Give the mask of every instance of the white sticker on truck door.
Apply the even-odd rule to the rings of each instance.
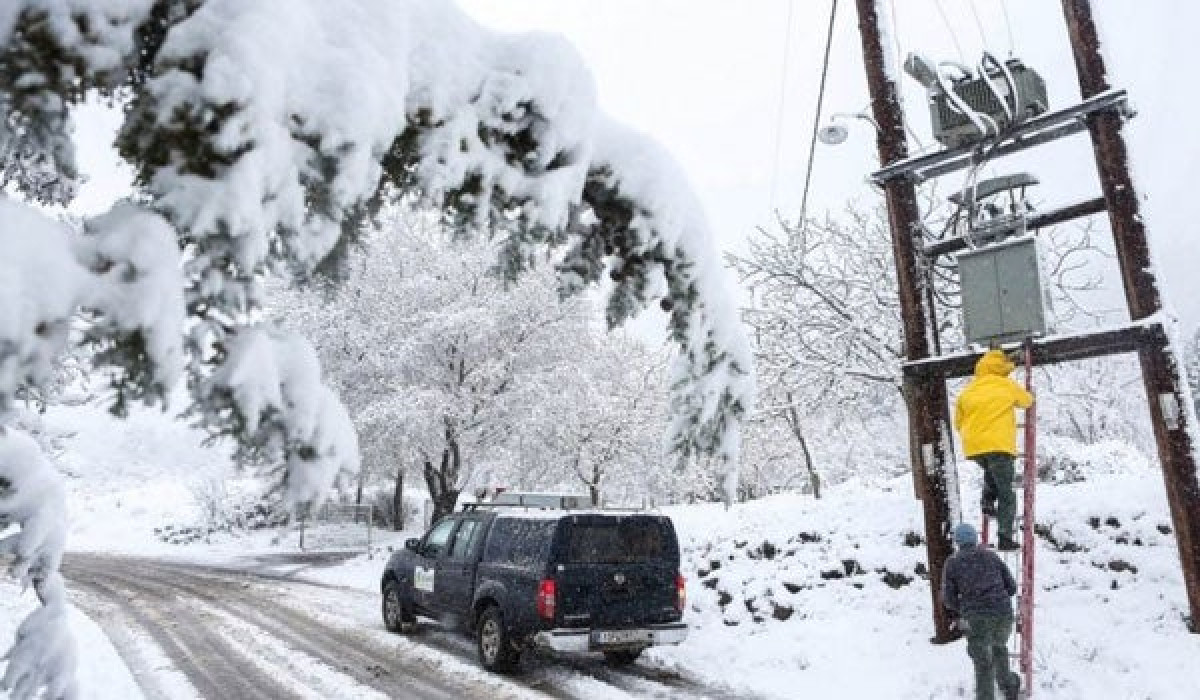
[[[434,589],[435,569],[428,569],[417,566],[414,570],[414,587],[422,591],[432,593]]]

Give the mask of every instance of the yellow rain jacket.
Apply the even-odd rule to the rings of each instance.
[[[976,364],[974,378],[957,398],[954,423],[961,437],[965,454],[969,458],[988,453],[1005,453],[1016,456],[1016,408],[1027,408],[1033,404],[1033,396],[1008,376],[1014,368],[1001,350],[992,350],[985,353]]]

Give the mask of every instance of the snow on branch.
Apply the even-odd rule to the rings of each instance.
[[[0,427],[0,532],[15,525],[17,530],[0,539],[0,558],[11,559],[9,573],[24,585],[33,585],[42,603],[18,628],[13,646],[2,658],[7,664],[0,686],[16,699],[35,698],[43,691],[46,698],[71,698],[76,696],[75,677],[75,648],[67,624],[67,604],[64,586],[58,569],[62,559],[66,535],[65,491],[60,476],[44,457],[35,440],[13,429]]]
[[[183,328],[185,313],[179,251],[172,228],[161,216],[123,200],[105,214],[88,221],[76,247],[76,255],[93,273],[88,297],[83,302],[90,319],[83,342],[95,351],[94,365],[113,367],[112,387],[115,391],[113,411],[123,415],[130,399],[147,403],[162,402],[181,375],[184,367]]]
[[[322,500],[339,479],[358,472],[360,459],[356,430],[345,408],[333,390],[323,383],[316,352],[308,342],[296,335],[269,326],[254,326],[243,329],[231,339],[227,358],[212,379],[211,395],[218,399],[218,406],[210,410],[225,414],[230,434],[242,435],[241,447],[243,455],[271,465],[284,464],[286,469],[283,479],[285,501],[293,505],[313,503]]]
[[[66,346],[69,321],[86,293],[88,282],[86,272],[75,259],[66,227],[47,218],[32,208],[18,203],[0,194],[0,288],[0,418],[9,410],[16,390],[26,384],[40,384],[51,376],[54,360]]]
[[[20,529],[0,539],[0,556],[11,557],[10,574],[26,585],[58,570],[66,535],[65,492],[59,475],[45,459],[36,442],[30,437],[13,429],[0,428],[0,530],[15,524]]]

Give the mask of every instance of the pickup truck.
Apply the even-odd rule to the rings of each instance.
[[[648,646],[683,642],[688,630],[682,619],[686,597],[678,543],[671,519],[662,515],[625,511],[544,509],[482,504],[440,519],[422,538],[407,540],[405,548],[392,554],[381,579],[383,621],[389,631],[403,633],[415,629],[418,616],[450,621],[474,634],[482,667],[501,672],[517,670],[524,649],[542,647],[562,652],[601,652],[612,666],[633,663]]]

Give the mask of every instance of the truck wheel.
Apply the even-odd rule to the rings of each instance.
[[[417,623],[415,615],[410,606],[404,602],[400,589],[400,585],[394,580],[390,580],[384,585],[382,608],[383,618],[386,628],[389,632],[406,634],[415,631]]]
[[[627,650],[607,651],[603,653],[606,661],[610,666],[619,667],[627,666],[632,664],[640,657],[642,650],[639,649],[635,650]]]
[[[478,651],[481,664],[486,670],[497,672],[510,672],[516,669],[519,663],[520,651],[513,644],[504,627],[502,614],[497,606],[488,606],[480,617],[476,630]]]

